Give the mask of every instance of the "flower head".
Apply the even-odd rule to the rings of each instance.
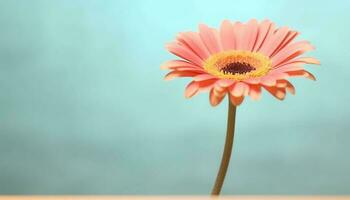
[[[185,32],[179,33],[175,41],[167,45],[166,48],[181,59],[168,61],[160,68],[172,70],[165,77],[166,81],[178,77],[192,77],[193,80],[186,86],[185,95],[188,99],[199,92],[210,91],[209,98],[212,106],[218,105],[228,93],[231,102],[236,106],[241,104],[245,96],[250,96],[253,100],[260,99],[262,87],[278,99],[283,100],[287,91],[294,95],[295,91],[294,87],[287,79],[290,77],[304,77],[315,80],[314,76],[303,68],[304,64],[319,64],[319,61],[311,57],[299,57],[304,53],[315,48],[307,41],[293,41],[299,33],[286,27],[277,28],[270,20],[265,20],[259,23],[257,20],[253,19],[246,23],[223,21],[219,30],[209,27],[203,24],[199,25],[199,32]]]

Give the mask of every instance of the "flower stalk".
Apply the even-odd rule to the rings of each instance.
[[[235,122],[236,114],[236,106],[233,105],[229,99],[228,111],[227,128],[226,138],[223,155],[222,158],[220,167],[217,176],[211,195],[216,196],[220,194],[223,185],[230,160],[232,151],[234,139]]]

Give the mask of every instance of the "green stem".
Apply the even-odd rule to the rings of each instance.
[[[233,105],[229,99],[229,104],[227,126],[226,140],[225,143],[224,150],[219,171],[218,172],[214,187],[213,187],[211,195],[216,196],[220,194],[222,186],[224,182],[225,177],[229,163],[231,155],[233,145],[234,137],[235,124],[236,110],[236,106]]]

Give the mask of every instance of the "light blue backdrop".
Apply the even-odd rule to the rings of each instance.
[[[318,78],[317,83],[303,78],[293,80],[297,90],[297,96],[289,96],[282,102],[274,99],[265,93],[260,101],[254,102],[249,99],[238,109],[235,148],[232,161],[223,190],[223,194],[350,194],[350,146],[349,67],[350,1],[290,1],[184,0],[170,1],[64,0],[0,0],[0,194],[209,194],[221,157],[226,125],[226,102],[213,109],[209,104],[207,94],[202,94],[187,101],[182,95],[187,80],[163,81],[164,72],[159,69],[159,64],[174,57],[165,51],[164,44],[172,40],[178,31],[197,30],[197,24],[203,22],[217,28],[223,19],[242,20],[270,18],[279,25],[287,25],[301,32],[299,39],[309,39],[318,49],[309,55],[320,58],[322,67],[308,67]]]

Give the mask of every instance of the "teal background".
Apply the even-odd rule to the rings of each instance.
[[[350,114],[348,85],[349,75],[349,35],[350,1],[279,1],[195,0],[159,1],[75,0],[0,0],[0,194],[208,194],[214,181],[221,156],[225,134],[227,101],[215,108],[210,107],[207,94],[201,94],[188,101],[183,96],[184,87],[189,80],[179,79],[169,82],[162,81],[165,72],[159,69],[160,64],[174,57],[165,51],[164,44],[172,40],[179,31],[196,30],[199,22],[218,28],[222,19],[247,21],[251,18],[263,19],[268,18],[280,25],[287,25],[303,33],[297,38],[309,40],[316,46],[317,50],[308,54],[321,59],[321,67],[307,66],[317,77],[318,81],[314,82],[306,79],[293,79],[297,92],[296,96],[289,96],[282,103],[265,93],[260,101],[254,102],[248,98],[238,110],[234,153],[223,190],[223,194],[350,194],[349,121]]]

